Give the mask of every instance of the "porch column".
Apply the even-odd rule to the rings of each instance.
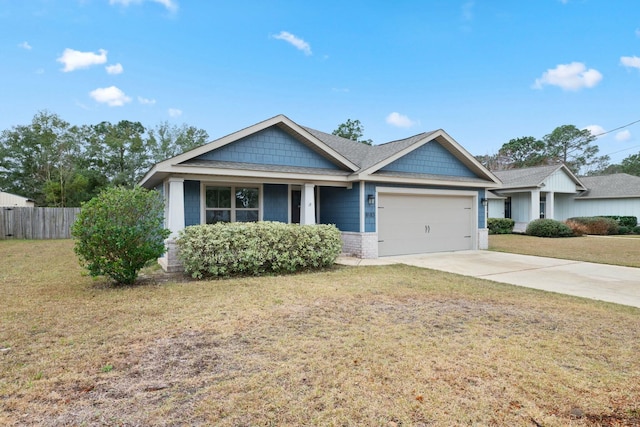
[[[540,218],[540,190],[536,189],[531,191],[531,204],[530,209],[529,222]]]
[[[301,202],[300,223],[301,225],[314,224],[316,223],[315,212],[314,184],[305,184],[302,188],[301,195]]]
[[[555,196],[554,192],[548,192],[546,195],[546,200],[545,207],[546,209],[545,218],[555,219],[554,214],[554,198]]]
[[[178,231],[182,230],[185,226],[184,207],[184,179],[180,178],[168,178],[169,188],[169,198],[167,220],[167,227],[171,232],[170,239],[175,239],[178,235]]]

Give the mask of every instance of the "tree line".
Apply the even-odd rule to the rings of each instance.
[[[619,164],[611,164],[609,155],[599,155],[599,147],[593,143],[598,138],[587,129],[579,129],[573,125],[561,125],[540,139],[530,136],[515,138],[502,145],[496,154],[477,156],[478,160],[490,170],[496,171],[564,163],[573,172],[580,175],[597,175],[617,173],[625,173],[640,176],[640,153],[628,156]]]
[[[116,123],[104,122],[92,125],[71,125],[56,114],[46,111],[39,111],[33,118],[30,124],[14,126],[0,133],[0,190],[30,198],[39,206],[66,207],[75,207],[92,198],[106,188],[120,186],[132,188],[153,164],[206,143],[209,137],[206,131],[186,124],[172,125],[165,121],[151,128],[147,128],[137,121],[122,120]]]

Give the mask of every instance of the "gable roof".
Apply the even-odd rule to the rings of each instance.
[[[196,160],[196,157],[273,126],[277,127],[340,167],[343,173],[327,173],[334,178],[343,175],[345,182],[363,179],[371,179],[371,175],[388,164],[416,149],[434,140],[438,142],[475,174],[477,178],[446,177],[447,181],[455,184],[462,181],[488,187],[499,187],[499,180],[451,137],[442,130],[423,133],[389,143],[372,146],[300,125],[283,115],[278,115],[154,165],[141,180],[140,185],[153,186],[171,173],[195,173],[193,168],[215,168],[241,170],[254,172],[294,172],[302,174],[323,174],[326,170],[307,168],[291,168],[275,166],[265,166],[248,163],[223,164],[219,162]],[[406,178],[414,180],[444,180],[442,175],[406,174]],[[403,178],[402,174],[385,174],[390,179]]]
[[[501,189],[525,188],[536,187],[541,187],[545,180],[554,173],[559,170],[563,170],[570,179],[580,188],[585,189],[583,182],[576,176],[563,164],[556,164],[558,165],[543,166],[515,169],[500,171],[494,171],[494,174],[502,181],[503,185]]]
[[[580,178],[587,188],[587,190],[580,194],[576,199],[590,199],[613,198],[640,198],[640,177],[623,173],[618,174],[595,176],[586,176]]]

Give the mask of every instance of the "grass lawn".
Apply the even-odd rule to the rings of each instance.
[[[192,425],[251,426],[286,425],[386,426],[465,425],[553,426],[640,425],[640,309],[532,290],[401,265],[373,267],[337,267],[331,271],[287,276],[206,281],[166,280],[155,270],[137,286],[116,288],[82,274],[69,241],[0,241],[0,425]]]
[[[524,235],[512,234],[508,235],[489,235],[489,249],[496,251],[556,258],[633,267],[640,267],[640,240],[634,236],[586,236],[570,238],[543,238]]]

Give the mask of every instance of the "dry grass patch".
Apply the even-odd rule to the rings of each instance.
[[[68,241],[45,242],[0,242],[0,257],[6,261],[0,271],[0,323],[0,425],[370,425],[391,426],[426,425],[639,425],[640,415],[640,309],[552,294],[408,266],[340,268],[313,274],[200,282],[163,282],[157,272],[138,286],[121,288],[82,275]]]
[[[489,235],[489,249],[496,251],[556,258],[633,267],[640,267],[640,239],[627,236],[610,236],[606,237],[586,236],[570,238],[545,238],[523,235],[513,234],[509,235]]]

